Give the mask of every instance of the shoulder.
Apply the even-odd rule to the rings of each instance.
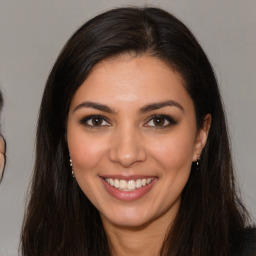
[[[235,251],[237,256],[256,256],[256,227],[250,227],[246,228],[241,232],[234,237],[235,245],[234,243]]]

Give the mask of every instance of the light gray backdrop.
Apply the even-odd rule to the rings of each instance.
[[[2,131],[7,139],[7,167],[3,182],[0,185],[0,256],[16,256],[24,208],[25,197],[33,167],[34,147],[34,139],[38,110],[45,82],[52,66],[60,50],[66,41],[77,28],[87,20],[98,13],[114,7],[128,5],[153,5],[161,7],[175,14],[185,22],[196,36],[207,53],[214,67],[219,80],[228,118],[231,135],[235,165],[244,199],[252,213],[256,217],[256,126],[256,85],[256,0],[162,0],[156,1],[130,0],[78,0],[74,1],[62,0],[46,0],[42,1],[24,0],[0,0],[0,85],[5,98],[5,105],[1,119]]]

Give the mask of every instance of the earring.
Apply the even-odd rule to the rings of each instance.
[[[72,159],[70,158],[69,162],[70,160],[70,166],[72,169],[72,177],[75,178],[75,177],[73,169]]]
[[[199,171],[200,169],[200,158],[199,156],[196,162],[196,170]]]

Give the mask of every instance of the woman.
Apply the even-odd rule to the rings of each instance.
[[[120,8],[102,14],[90,20],[77,31],[67,43],[55,64],[47,82],[41,106],[37,134],[36,160],[30,200],[25,217],[21,243],[23,255],[120,255],[201,255],[251,255],[255,254],[255,229],[246,228],[249,222],[247,213],[236,192],[224,113],[216,80],[211,66],[205,54],[191,32],[176,18],[162,10],[154,8]]]

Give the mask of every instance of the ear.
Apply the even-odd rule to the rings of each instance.
[[[194,150],[193,161],[197,161],[200,157],[202,151],[207,141],[208,135],[211,125],[211,121],[212,119],[210,114],[207,114],[204,118],[203,124],[199,131],[198,132],[196,136],[195,144],[194,146]]]

